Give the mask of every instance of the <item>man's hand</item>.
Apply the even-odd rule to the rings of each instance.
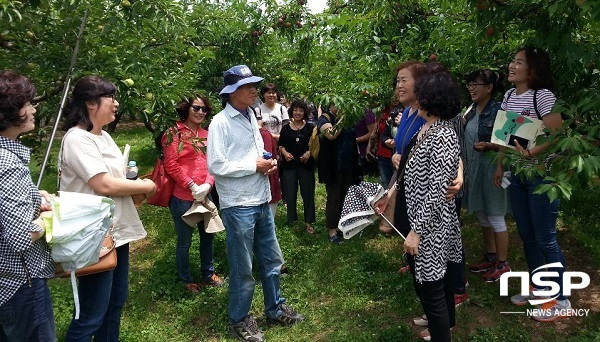
[[[256,163],[256,171],[260,173],[262,173],[266,175],[270,174],[276,171],[277,169],[277,160],[273,159],[265,159],[261,157],[262,158],[257,158]]]

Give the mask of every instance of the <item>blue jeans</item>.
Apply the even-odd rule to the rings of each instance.
[[[270,318],[278,317],[282,313],[278,306],[286,301],[280,294],[280,271],[284,260],[276,237],[274,222],[268,203],[265,203],[257,206],[245,207],[240,206],[222,209],[222,218],[226,231],[226,237],[227,257],[230,270],[228,311],[230,323],[238,323],[248,315],[251,305],[254,292],[255,282],[252,270],[253,255],[256,255],[259,276],[262,283],[264,297],[265,315]]]
[[[169,202],[169,207],[174,223],[177,235],[176,260],[178,271],[178,276],[181,281],[185,283],[192,283],[194,282],[190,272],[189,251],[191,246],[193,233],[195,229],[186,224],[181,217],[184,214],[192,207],[193,201],[182,200],[174,196],[172,196]],[[214,273],[214,246],[213,248],[214,234],[205,233],[203,221],[200,221],[195,228],[199,230],[200,244],[199,248],[201,264],[201,275],[203,280],[209,280]]]
[[[93,335],[95,342],[119,341],[119,330],[122,310],[127,298],[128,288],[129,244],[117,247],[117,265],[115,269],[109,271],[86,276],[78,277],[78,290],[81,309],[79,320],[73,318],[67,332],[65,341],[91,341]]]
[[[539,176],[532,180],[523,179],[519,176],[513,175],[511,178],[510,195],[513,213],[519,234],[523,242],[524,251],[528,266],[530,272],[545,264],[559,262],[565,267],[565,259],[556,239],[556,223],[558,215],[559,199],[551,202],[546,194],[532,194],[538,185],[544,182]],[[558,299],[563,300],[567,298],[562,294],[563,275],[566,268],[547,269],[547,271],[557,272],[559,276],[555,279],[547,279],[557,282],[561,289]]]
[[[46,279],[35,278],[31,280],[31,288],[28,282],[23,284],[11,298],[0,307],[0,342],[19,341],[57,341],[56,336],[54,318],[50,293]]]

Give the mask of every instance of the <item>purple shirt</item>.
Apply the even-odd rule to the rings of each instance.
[[[360,121],[355,124],[355,134],[356,138],[363,136],[369,132],[368,125],[376,124],[376,117],[374,113],[370,109],[366,109],[365,114]],[[360,152],[361,157],[366,155],[366,150],[368,143],[368,139],[367,141],[361,142],[357,144]]]

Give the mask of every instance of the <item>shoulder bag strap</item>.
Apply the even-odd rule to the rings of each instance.
[[[533,102],[534,110],[539,120],[542,120],[542,116],[541,116],[537,106],[537,97],[538,89],[534,90]]]
[[[429,129],[422,139],[419,140],[411,150],[404,165],[403,169],[399,172],[396,184],[397,189],[398,188],[399,182],[404,180],[404,174],[406,167],[407,164],[413,156],[418,147],[435,131],[446,125],[440,125]]]

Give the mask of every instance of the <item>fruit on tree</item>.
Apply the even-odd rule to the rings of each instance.
[[[136,83],[130,78],[123,80],[123,82],[124,82],[126,86],[131,87]]]
[[[429,60],[432,61],[433,61],[437,60],[437,56],[436,54],[432,54],[429,56]]]
[[[155,98],[154,97],[153,93],[149,92],[145,94],[145,98],[147,101],[151,101]]]
[[[123,0],[121,3],[121,7],[126,8],[127,8],[131,7],[131,2],[128,0]]]
[[[485,31],[487,36],[493,36],[495,33],[495,29],[493,28],[494,27],[488,26]]]
[[[285,22],[284,26],[287,28],[291,27],[291,24],[289,22]]]
[[[477,0],[476,3],[476,8],[481,11],[483,11],[488,10],[491,6],[488,0]]]

